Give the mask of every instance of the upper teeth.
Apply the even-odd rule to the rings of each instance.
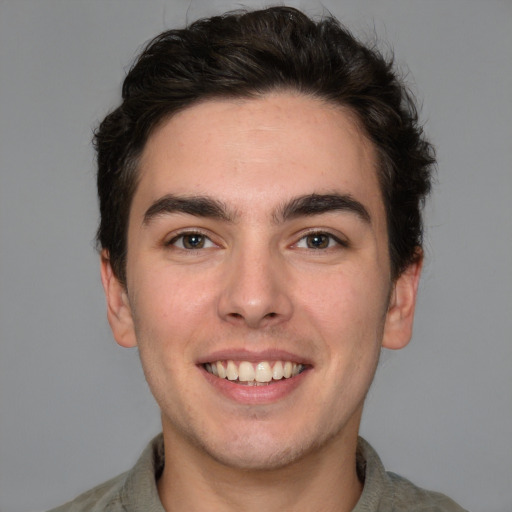
[[[225,378],[231,381],[238,380],[242,382],[254,382],[266,383],[274,380],[278,380],[298,375],[305,367],[301,364],[293,363],[289,361],[277,361],[273,363],[262,361],[258,363],[254,363],[246,361],[238,361],[229,360],[225,361],[218,361],[204,364],[205,369],[210,373],[221,378]]]

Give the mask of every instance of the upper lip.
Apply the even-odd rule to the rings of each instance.
[[[246,361],[256,363],[264,361],[289,361],[306,365],[313,365],[310,359],[301,355],[289,351],[278,349],[268,349],[255,351],[251,351],[244,349],[220,349],[198,358],[197,363],[199,365],[212,362],[229,360],[240,361]]]

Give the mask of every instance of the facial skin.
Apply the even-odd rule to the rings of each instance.
[[[402,348],[410,339],[420,263],[412,265],[394,284],[391,280],[385,213],[377,179],[372,148],[347,112],[305,96],[281,93],[243,101],[213,100],[190,107],[161,125],[149,138],[140,162],[140,179],[131,208],[128,233],[127,285],[125,290],[113,274],[106,253],[102,258],[102,276],[107,296],[109,318],[116,340],[123,346],[137,346],[150,387],[161,409],[165,443],[182,459],[240,471],[273,471],[310,461],[330,461],[326,467],[347,462],[347,475],[355,476],[355,449],[363,402],[374,375],[381,347]],[[241,362],[288,361],[305,365],[300,375],[261,386],[247,386],[208,374],[203,363],[219,361]]]

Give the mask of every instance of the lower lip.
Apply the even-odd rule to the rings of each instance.
[[[228,398],[238,403],[255,405],[260,404],[269,404],[283,399],[289,395],[303,382],[310,370],[309,368],[298,375],[290,378],[273,381],[267,385],[245,385],[217,377],[209,373],[201,365],[200,368],[206,379],[215,389]]]

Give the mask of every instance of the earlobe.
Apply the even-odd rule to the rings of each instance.
[[[423,260],[423,251],[418,247],[416,258],[397,279],[394,285],[387,314],[382,345],[385,348],[397,350],[406,346],[409,342],[412,336],[416,300]]]
[[[106,298],[107,306],[107,317],[115,339],[118,344],[124,347],[133,347],[137,345],[135,334],[132,314],[125,286],[119,280],[114,273],[112,268],[108,251],[103,250],[100,257],[101,271],[101,278]]]

